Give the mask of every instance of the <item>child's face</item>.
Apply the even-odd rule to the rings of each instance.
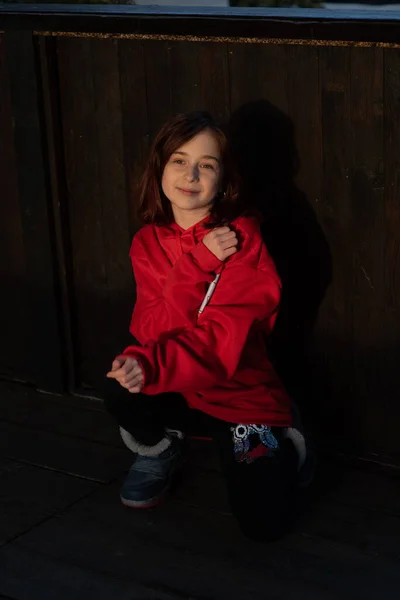
[[[186,211],[193,210],[198,212],[204,209],[205,214],[208,213],[214,200],[220,189],[222,173],[221,156],[218,144],[212,132],[205,130],[180,147],[170,157],[165,167],[162,178],[162,190],[171,203],[174,214],[178,211]]]

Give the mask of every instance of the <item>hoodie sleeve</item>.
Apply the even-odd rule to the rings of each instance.
[[[272,328],[276,318],[280,299],[280,280],[265,247],[260,238],[257,249],[253,247],[251,253],[253,258],[258,255],[255,265],[246,255],[239,260],[227,261],[211,302],[199,318],[196,326],[180,332],[174,336],[157,343],[150,343],[142,348],[128,347],[123,354],[136,358],[144,368],[145,383],[143,391],[148,394],[157,394],[170,391],[183,392],[204,390],[219,384],[232,378],[236,371],[250,331],[256,323],[263,322],[264,329]]]
[[[191,326],[196,324],[198,310],[209,285],[222,265],[221,261],[210,252],[202,242],[198,243],[192,251],[182,255],[171,270],[163,286],[155,277],[153,268],[139,236],[135,236],[130,253],[137,289],[137,297],[131,321],[131,332],[138,341],[142,344],[157,340],[162,332],[169,332]]]

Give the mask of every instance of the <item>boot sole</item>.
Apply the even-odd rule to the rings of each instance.
[[[159,505],[163,500],[168,490],[169,486],[160,495],[151,499],[143,501],[136,501],[127,499],[120,497],[122,505],[129,508],[143,509],[147,509],[152,508]]]
[[[125,498],[120,496],[121,503],[128,508],[145,509],[154,507],[159,505],[163,501],[169,490],[176,475],[182,470],[186,463],[186,457],[184,456],[179,464],[178,463],[171,473],[169,479],[165,488],[161,491],[159,495],[155,496],[150,499],[142,500],[133,500]]]

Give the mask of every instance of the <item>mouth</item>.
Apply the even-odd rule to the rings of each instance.
[[[183,188],[177,188],[178,190],[179,191],[185,195],[190,196],[192,196],[200,193],[200,190],[194,190]]]

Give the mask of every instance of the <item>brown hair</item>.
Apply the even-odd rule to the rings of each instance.
[[[163,192],[161,182],[164,169],[171,155],[180,147],[198,134],[205,130],[210,130],[215,136],[220,148],[222,160],[222,175],[221,192],[215,199],[211,213],[211,226],[216,226],[232,220],[244,212],[239,203],[239,182],[230,158],[225,134],[208,112],[200,111],[183,114],[179,114],[171,118],[162,128],[153,143],[146,168],[140,182],[140,190],[138,214],[139,220],[143,223],[168,224],[174,221],[170,202]]]

